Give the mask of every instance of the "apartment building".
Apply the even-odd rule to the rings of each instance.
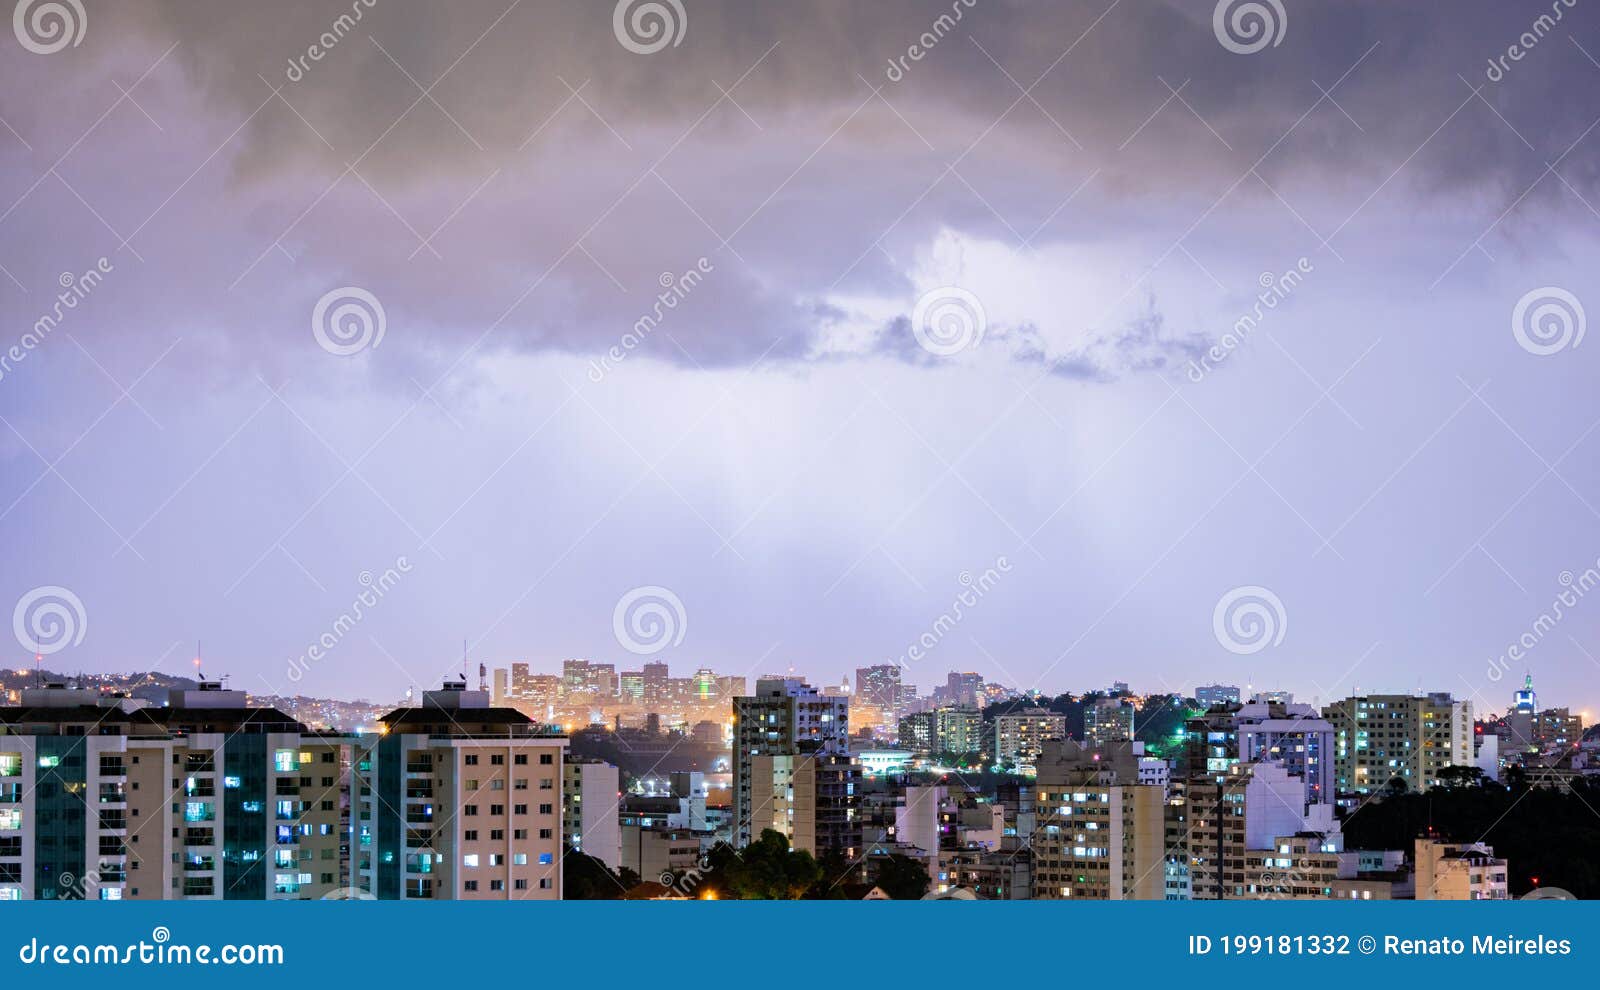
[[[824,695],[802,680],[791,678],[760,678],[754,695],[736,697],[733,702],[733,740],[732,761],[734,818],[732,836],[736,848],[745,846],[753,839],[752,822],[756,806],[753,801],[754,761],[758,756],[845,755],[849,753],[849,702],[845,697]]]
[[[1508,867],[1507,859],[1495,857],[1492,847],[1480,842],[1467,844],[1449,843],[1430,838],[1418,838],[1415,843],[1416,900],[1505,900],[1509,898],[1507,881]]]
[[[316,899],[346,886],[350,868],[350,780],[354,738],[313,732],[274,708],[246,708],[244,693],[203,681],[195,690],[174,692],[166,708],[59,685],[24,691],[18,707],[0,709],[0,899]]]
[[[425,692],[420,706],[397,709],[381,718],[382,734],[365,740],[357,766],[359,810],[353,886],[380,899],[458,899],[469,900],[560,899],[562,892],[562,820],[563,768],[567,739],[537,724],[515,709],[490,707],[488,692],[468,691],[464,682],[446,682],[441,690]]]
[[[1039,899],[1164,900],[1164,814],[1163,787],[1139,783],[1138,755],[1132,745],[1092,748],[1067,740],[1047,742],[1038,760],[1036,787],[1036,824],[1034,830],[1034,896]]]
[[[999,715],[995,720],[994,759],[999,766],[1014,768],[1018,773],[1029,774],[1035,772],[1035,761],[1047,740],[1067,738],[1067,716],[1039,708],[1031,708],[1018,712]]]
[[[1437,784],[1440,771],[1449,766],[1472,766],[1474,762],[1474,725],[1471,701],[1453,699],[1447,692],[1424,695],[1373,695],[1347,698],[1324,708],[1324,716],[1334,730],[1336,790],[1346,794],[1368,794],[1394,785],[1396,779],[1409,790],[1422,792]]]
[[[819,857],[835,854],[854,861],[861,853],[863,838],[859,791],[864,768],[849,757],[836,755],[774,756],[765,755],[753,757],[751,833],[755,837],[768,828],[786,835],[792,847]]]

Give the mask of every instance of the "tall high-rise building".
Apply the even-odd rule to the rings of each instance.
[[[246,708],[245,692],[224,690],[217,682],[202,682],[196,690],[174,691],[166,708],[58,685],[21,692],[19,707],[0,709],[0,900],[117,899],[316,899],[348,885],[352,737],[312,732],[275,708]]]
[[[651,662],[643,665],[642,672],[644,701],[646,705],[658,706],[671,702],[670,673],[668,664],[664,662]]]
[[[880,664],[856,669],[856,698],[859,703],[877,707],[890,717],[897,716],[900,712],[902,684],[900,666],[896,664]]]
[[[515,708],[492,707],[485,692],[466,690],[465,682],[446,682],[442,690],[425,692],[420,706],[397,709],[382,717],[383,734],[369,741],[357,765],[361,797],[354,885],[380,899],[560,899],[562,894],[562,804],[565,737],[551,734]]]
[[[1440,771],[1449,766],[1472,766],[1474,725],[1470,701],[1456,700],[1445,692],[1421,696],[1401,695],[1375,695],[1347,698],[1326,707],[1323,714],[1334,730],[1336,786],[1341,793],[1366,794],[1381,790],[1397,779],[1410,791],[1425,791],[1437,783]]]
[[[1037,820],[1034,832],[1034,894],[1038,899],[1160,900],[1165,898],[1164,844],[1165,838],[1164,787],[1139,782],[1139,749],[1136,744],[1122,743],[1103,748],[1085,747],[1071,740],[1047,741],[1037,762],[1036,803]]]
[[[802,680],[794,678],[759,678],[754,695],[735,697],[733,704],[733,736],[732,769],[734,788],[734,820],[731,832],[737,848],[749,844],[757,809],[753,802],[753,760],[759,756],[847,755],[849,751],[848,701],[843,698],[823,695]]]

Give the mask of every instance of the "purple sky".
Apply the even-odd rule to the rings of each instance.
[[[1579,593],[1600,555],[1600,345],[1575,346],[1600,260],[1600,16],[1588,7],[1481,2],[1244,4],[1274,22],[1265,36],[1219,35],[1210,3],[960,1],[841,4],[656,3],[682,34],[618,39],[611,2],[87,2],[82,32],[0,39],[0,322],[10,354],[0,366],[0,598],[9,608],[43,586],[69,589],[75,629],[48,667],[185,671],[200,639],[210,672],[251,690],[387,697],[456,669],[464,637],[474,663],[557,665],[564,656],[755,674],[792,666],[821,682],[927,642],[905,676],[925,689],[964,668],[1022,688],[1184,690],[1217,679],[1328,700],[1351,691],[1445,690],[1499,710],[1526,668],[1547,703],[1600,711],[1600,598]],[[647,585],[676,595],[666,647],[647,657],[628,651],[613,623],[618,600]],[[353,286],[383,307],[382,344],[364,347],[312,329],[320,299]],[[1229,647],[1213,613],[1238,588],[1270,590],[1268,640]],[[984,333],[955,354],[916,320],[952,298]],[[1263,294],[1263,273],[1290,287],[1240,340],[1228,336]],[[391,570],[394,585],[348,624],[363,578]],[[86,287],[47,334],[65,272]],[[1534,645],[1497,680],[1489,666],[1524,636]],[[288,666],[325,636],[335,645],[291,681]],[[989,568],[993,587],[942,615]],[[8,636],[7,665],[26,666],[33,649]],[[655,327],[624,342],[667,291]]]

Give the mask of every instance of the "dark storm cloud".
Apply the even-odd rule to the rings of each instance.
[[[51,94],[88,90],[97,72],[126,84],[142,65],[128,42],[138,38],[150,58],[176,43],[167,66],[140,98],[200,153],[221,137],[222,154],[182,196],[214,201],[184,221],[177,206],[142,233],[143,242],[197,282],[228,287],[205,316],[226,330],[254,319],[297,327],[327,284],[304,273],[327,270],[371,289],[414,331],[389,346],[403,349],[424,338],[455,354],[467,345],[603,353],[652,309],[657,279],[707,256],[717,268],[644,349],[665,360],[714,366],[807,355],[820,332],[851,318],[839,295],[914,299],[909,259],[944,230],[1030,249],[1187,225],[1197,213],[1223,227],[1284,193],[1324,233],[1391,207],[1361,202],[1371,189],[1414,189],[1454,204],[1469,189],[1491,218],[1515,202],[1592,123],[1597,69],[1568,38],[1597,37],[1589,11],[1577,7],[1492,83],[1485,69],[1551,8],[1488,2],[1438,4],[1288,3],[1281,44],[1244,56],[1217,43],[1210,4],[1077,2],[687,3],[681,43],[644,56],[618,43],[611,2],[286,2],[228,5],[207,0],[144,0],[97,7],[86,45],[58,58],[8,62],[6,112],[48,130]],[[1032,348],[1092,378],[1183,356],[1125,313],[1126,339],[1082,329],[1081,352]],[[119,171],[157,160],[179,137],[145,132],[98,166]],[[1580,151],[1562,161],[1562,178],[1586,197],[1595,189],[1595,158]],[[19,153],[10,170],[20,188],[38,166]],[[1526,199],[1530,207],[1565,192],[1552,178]]]

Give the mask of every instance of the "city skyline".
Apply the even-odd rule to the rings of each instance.
[[[1573,710],[1599,711],[1600,583],[1600,405],[1584,306],[1594,309],[1600,23],[1587,7],[1566,8],[1518,58],[1502,57],[1539,14],[1488,1],[1453,4],[1447,18],[1379,3],[1295,4],[1261,36],[1230,32],[1224,4],[824,4],[804,11],[697,2],[667,40],[628,36],[612,4],[481,2],[274,5],[272,11],[142,0],[94,7],[81,35],[0,41],[0,535],[10,553],[0,603],[14,611],[0,666],[95,671],[155,668],[186,675],[198,640],[207,670],[250,692],[355,698],[375,683],[426,686],[470,663],[588,656],[624,667],[654,659],[755,676],[792,668],[825,685],[859,666],[909,658],[913,683],[974,669],[1020,690],[1077,691],[1113,678],[1165,693],[1220,679],[1330,701],[1355,692],[1441,690],[1497,711],[1526,671]]]

